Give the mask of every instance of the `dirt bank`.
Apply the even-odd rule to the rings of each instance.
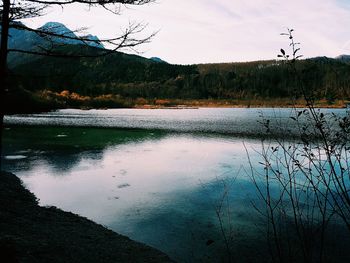
[[[54,207],[43,207],[39,206],[35,196],[22,186],[21,180],[14,175],[6,172],[1,172],[0,181],[0,262],[95,262],[172,262],[166,255],[152,248],[140,243],[131,240],[87,219],[72,213],[63,211]]]

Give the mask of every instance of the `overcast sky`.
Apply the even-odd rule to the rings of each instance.
[[[52,9],[47,15],[40,18],[23,21],[31,26],[40,26],[46,22],[51,21],[62,22],[71,29],[82,27],[89,27],[88,32],[101,38],[114,36],[124,26],[130,21],[134,21],[148,23],[148,32],[160,30],[151,43],[139,48],[143,56],[148,57],[157,56],[171,63],[183,64],[246,61],[276,58],[279,49],[288,47],[288,40],[279,35],[287,27],[294,28],[297,41],[302,43],[301,50],[304,57],[323,56],[334,57],[341,54],[350,54],[350,0],[157,0],[157,3],[139,7],[131,7],[123,10],[121,15],[117,16],[99,8],[88,10],[77,5],[56,9]]]

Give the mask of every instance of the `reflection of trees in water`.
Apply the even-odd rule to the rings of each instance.
[[[73,151],[59,151],[53,152],[35,151],[31,151],[26,154],[30,155],[26,158],[15,160],[3,160],[3,165],[5,170],[9,170],[14,172],[19,171],[23,171],[35,169],[39,165],[43,163],[49,166],[54,173],[52,174],[62,176],[66,175],[69,171],[75,167],[84,159],[88,160],[89,162],[96,163],[102,159],[104,153],[104,149],[101,150],[87,151],[85,150],[81,151],[77,150]],[[5,155],[6,157],[6,150]]]
[[[89,162],[98,163],[103,157],[104,153],[104,149],[100,150],[88,151],[74,151],[59,153],[55,153],[42,156],[48,163],[50,167],[55,173],[52,175],[57,175],[62,176],[67,174],[66,172],[70,171],[80,163],[83,159],[87,159]]]
[[[103,129],[93,128],[78,128],[56,127],[10,127],[4,134],[4,156],[11,155],[17,155],[20,153],[28,157],[20,160],[3,160],[3,164],[5,169],[13,171],[22,171],[34,169],[42,162],[46,162],[55,173],[62,175],[75,167],[84,159],[88,160],[90,164],[97,163],[102,159],[106,148],[129,143],[140,143],[146,140],[150,140],[162,138],[166,133],[163,132],[140,130]]]

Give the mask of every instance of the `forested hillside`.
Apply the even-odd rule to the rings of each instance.
[[[338,100],[350,100],[350,65],[347,61],[327,58],[319,58],[297,61],[297,77],[288,64],[282,61],[261,61],[242,63],[208,64],[194,65],[174,65],[155,61],[138,56],[116,52],[103,56],[98,56],[103,49],[80,45],[67,45],[60,47],[59,52],[74,55],[77,50],[89,56],[76,58],[38,57],[18,66],[12,68],[13,86],[27,91],[39,100],[45,101],[47,107],[130,107],[136,104],[152,104],[156,100],[209,100],[251,100],[262,101],[284,99],[296,99],[301,98],[300,85],[317,99],[321,100],[330,105]],[[300,80],[297,84],[296,78]]]

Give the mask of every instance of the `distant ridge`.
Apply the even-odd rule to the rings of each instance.
[[[342,54],[344,55],[337,56],[335,59],[339,60],[343,62],[350,62],[350,55],[348,55]]]
[[[42,47],[48,47],[54,44],[84,45],[100,49],[104,49],[103,43],[99,42],[98,37],[93,35],[89,34],[85,36],[81,36],[81,38],[90,40],[92,41],[84,41],[77,39],[71,39],[63,38],[52,36],[43,37],[34,32],[19,29],[15,28],[11,28],[9,34],[9,49],[17,49],[27,51],[38,51]],[[78,36],[71,30],[61,23],[55,22],[48,22],[42,26],[38,28],[38,29],[56,34],[65,36],[71,38],[78,38]],[[14,53],[10,53],[8,60],[9,66],[12,67],[25,63],[31,60],[34,56],[26,54]]]
[[[83,38],[91,40],[91,42],[88,42],[88,45],[94,47],[104,49],[104,46],[100,41],[98,37],[94,35],[89,34],[85,36],[83,36]]]
[[[50,40],[57,43],[70,44],[83,44],[99,48],[104,48],[103,44],[99,41],[98,37],[90,34],[89,34],[85,36],[79,36],[83,39],[87,39],[92,41],[84,41],[76,39],[68,39],[57,37],[50,37]],[[72,38],[80,38],[73,31],[68,28],[63,24],[58,22],[49,22],[44,25],[38,29],[64,36]]]
[[[167,63],[167,64],[169,63],[163,60],[158,57],[152,57],[149,59],[155,62],[162,63]]]

